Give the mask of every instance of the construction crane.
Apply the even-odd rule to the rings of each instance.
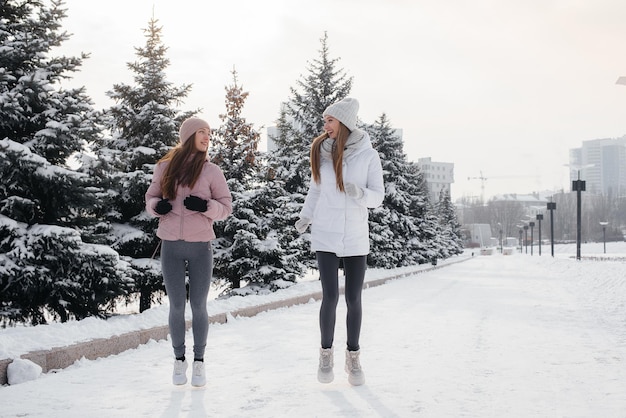
[[[481,203],[484,203],[484,194],[485,182],[487,179],[487,178],[483,176],[482,169],[480,172],[480,176],[478,177],[468,177],[468,180],[475,180],[473,179],[481,180]]]
[[[485,183],[488,179],[488,178],[484,176],[482,170],[479,172],[481,176],[475,177],[468,177],[468,180],[481,180],[481,198],[483,205],[485,202]],[[515,179],[524,178],[539,178],[539,175],[507,175],[503,176],[490,176],[489,179],[493,180]]]

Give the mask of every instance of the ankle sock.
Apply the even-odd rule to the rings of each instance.
[[[203,362],[203,359],[194,358],[194,362],[197,362],[195,361],[199,362]]]
[[[185,360],[185,356],[181,356],[183,357],[176,357],[176,360],[179,360],[184,362]]]

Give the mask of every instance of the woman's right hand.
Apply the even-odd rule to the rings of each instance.
[[[311,219],[310,219],[306,217],[302,217],[304,218],[299,218],[295,223],[295,227],[297,231],[301,234],[305,232],[307,228],[311,223]]]
[[[172,206],[168,199],[162,199],[156,204],[155,208],[155,212],[159,214],[160,215],[164,215],[171,211],[172,210]]]

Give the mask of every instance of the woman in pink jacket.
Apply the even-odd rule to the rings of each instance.
[[[218,166],[209,161],[207,154],[211,131],[207,122],[198,118],[189,118],[182,123],[179,133],[180,142],[156,164],[152,181],[145,195],[147,213],[159,218],[157,236],[162,239],[161,258],[163,278],[170,305],[169,314],[169,328],[175,357],[173,382],[176,386],[187,383],[185,351],[185,309],[187,293],[185,281],[186,269],[189,277],[189,300],[192,313],[193,348],[194,358],[191,385],[204,387],[206,380],[203,360],[207,340],[208,326],[207,298],[212,275],[213,259],[210,241],[216,238],[213,228],[213,221],[225,219],[232,211],[232,198],[223,173]]]

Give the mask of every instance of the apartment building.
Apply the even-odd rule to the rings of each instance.
[[[451,189],[451,184],[454,183],[454,164],[446,162],[434,162],[429,156],[424,158],[419,158],[417,164],[424,176],[428,188],[430,200],[432,203],[436,203],[439,199],[440,194],[442,190],[446,190],[450,195]]]
[[[586,191],[595,194],[618,196],[626,196],[626,136],[619,138],[598,139],[583,141],[581,148],[570,149],[570,180],[575,180],[579,178],[586,181]]]

